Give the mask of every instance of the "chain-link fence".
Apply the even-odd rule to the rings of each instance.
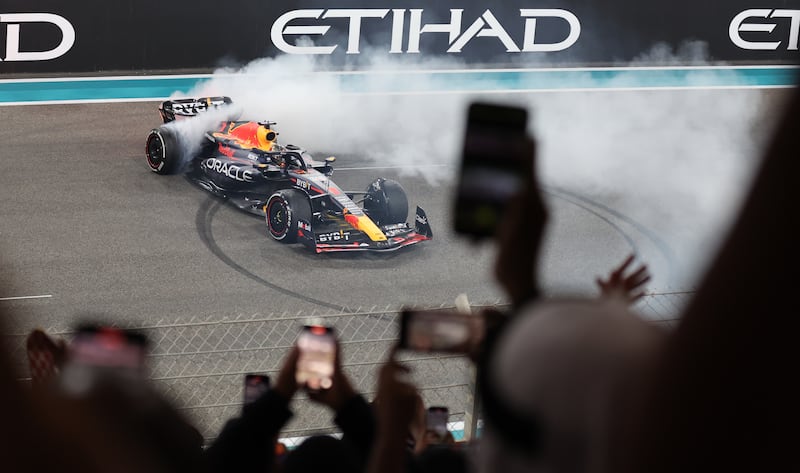
[[[153,381],[196,425],[208,441],[214,438],[227,420],[238,415],[242,404],[244,374],[252,372],[266,373],[275,377],[284,356],[293,344],[302,324],[313,322],[333,326],[340,340],[344,369],[356,389],[372,400],[376,383],[377,368],[386,360],[389,350],[398,338],[398,308],[387,307],[346,313],[328,314],[321,313],[273,314],[269,316],[201,319],[196,317],[185,320],[166,319],[143,322],[132,326],[147,335],[152,345],[149,361]],[[400,359],[411,368],[412,378],[418,387],[426,405],[448,406],[450,413],[450,424],[458,438],[463,434],[463,428],[472,425],[474,405],[474,371],[471,363],[462,356],[404,353]],[[332,413],[299,394],[291,404],[295,415],[281,434],[292,444],[294,440],[314,434],[336,432]],[[667,326],[674,324],[693,292],[674,292],[647,295],[637,303],[636,308],[645,318]],[[8,336],[14,351],[14,357],[22,370],[26,370],[24,345],[26,334],[20,333]],[[69,338],[72,334],[63,327],[52,327],[47,330],[51,336]],[[472,307],[476,311],[483,307],[503,307],[498,303]]]

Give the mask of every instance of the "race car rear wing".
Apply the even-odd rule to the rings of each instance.
[[[225,96],[217,96],[213,97],[204,97],[169,100],[162,102],[159,106],[159,112],[164,123],[195,116],[208,110],[233,103],[232,98]]]

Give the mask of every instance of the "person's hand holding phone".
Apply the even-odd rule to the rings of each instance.
[[[335,371],[336,341],[333,328],[321,325],[304,325],[295,345],[299,348],[299,356],[297,364],[296,377],[297,384],[312,392],[331,388]]]
[[[368,473],[402,473],[406,471],[407,463],[407,443],[410,433],[414,438],[414,442],[420,443],[424,430],[417,435],[409,431],[421,408],[421,398],[415,386],[406,380],[410,369],[396,361],[395,357],[399,347],[395,346],[391,350],[389,358],[379,371],[377,391],[374,401],[375,414],[377,419],[378,433],[375,444],[369,464]],[[419,426],[424,428],[424,419]]]
[[[527,143],[531,140],[527,133],[528,111],[522,107],[489,103],[472,102],[468,109],[454,209],[454,230],[477,241],[493,237],[506,211],[509,198],[518,193],[525,182],[532,156],[527,150]]]
[[[313,400],[329,407],[338,412],[350,399],[357,395],[346,375],[343,372],[341,360],[341,352],[339,343],[335,340],[334,345],[334,364],[332,382],[329,388],[309,391],[309,397]]]
[[[296,377],[297,364],[300,352],[298,347],[295,345],[287,355],[279,372],[274,387],[271,389],[289,401],[294,395],[298,388]]]
[[[529,139],[526,152],[531,155],[529,172],[525,173],[525,181],[520,192],[510,199],[496,234],[498,252],[495,267],[495,275],[497,280],[504,289],[515,307],[519,307],[529,300],[538,296],[538,286],[536,274],[541,243],[548,215],[535,174],[535,143]]]
[[[528,132],[528,110],[520,106],[475,102],[469,105],[454,210],[454,231],[477,240],[493,237],[498,242],[499,248],[494,274],[514,305],[518,306],[537,295],[537,287],[535,274],[543,231],[547,216],[535,174],[535,142]]]
[[[270,379],[268,375],[261,373],[249,373],[244,376],[243,397],[243,405],[246,406],[255,402],[270,389]]]

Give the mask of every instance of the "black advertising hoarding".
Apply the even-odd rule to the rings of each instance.
[[[426,2],[410,0],[309,0],[274,2],[251,0],[231,0],[214,4],[192,0],[134,0],[65,2],[61,0],[5,0],[0,8],[0,73],[85,73],[122,71],[209,70],[222,66],[239,66],[258,58],[286,54],[312,55],[336,68],[358,68],[370,59],[423,62],[434,57],[446,57],[460,66],[509,67],[621,65],[634,61],[641,65],[659,65],[668,59],[689,62],[693,59],[740,64],[785,64],[798,62],[798,35],[800,31],[800,0],[728,0],[715,2],[610,0],[603,2],[587,0],[522,0],[495,4],[473,0]],[[690,43],[696,56],[678,53]],[[667,56],[652,53],[660,43],[660,50],[675,53]]]

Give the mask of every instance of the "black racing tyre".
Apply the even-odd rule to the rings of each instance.
[[[178,170],[181,152],[178,136],[173,130],[163,126],[150,131],[147,137],[146,144],[146,155],[148,167],[154,172],[160,174],[170,174]]]
[[[367,188],[366,195],[364,202],[364,209],[368,216],[379,226],[401,223],[405,223],[408,215],[408,200],[405,192],[401,185],[396,181],[390,179],[378,178]]]
[[[267,226],[267,230],[271,237],[276,240],[285,243],[293,243],[297,241],[298,237],[298,221],[300,219],[310,222],[311,218],[311,209],[308,197],[297,191],[291,190],[283,190],[275,193],[269,198],[265,206],[265,215]]]

